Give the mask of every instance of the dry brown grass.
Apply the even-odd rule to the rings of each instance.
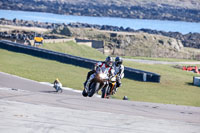
[[[181,42],[181,41],[168,37],[160,35],[150,34],[142,32],[120,32],[110,31],[100,30],[89,28],[70,28],[71,31],[74,36],[81,38],[90,39],[101,40],[105,41],[105,51],[103,51],[107,54],[111,54],[125,56],[134,56],[155,57],[170,58],[191,59],[196,59],[196,57],[200,55],[200,50],[198,49],[184,48]],[[110,38],[110,33],[116,33],[118,37],[112,38]],[[116,49],[115,46],[119,46]]]
[[[18,30],[21,31],[31,31],[39,33],[42,33],[49,32],[49,30],[44,28],[32,27],[19,26],[5,25],[0,25],[0,30],[1,32],[6,31]]]

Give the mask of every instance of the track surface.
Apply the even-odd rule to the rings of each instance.
[[[18,133],[25,132],[36,133],[66,132],[83,133],[87,132],[96,133],[102,132],[115,133],[184,133],[200,133],[200,107],[182,106],[164,104],[148,103],[142,102],[128,101],[109,99],[101,99],[96,97],[86,98],[79,93],[64,90],[63,93],[55,93],[52,87],[30,80],[0,72],[0,133],[6,133],[13,132]]]

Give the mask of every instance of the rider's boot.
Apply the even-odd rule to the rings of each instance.
[[[60,90],[61,94],[63,91],[63,89],[61,87]]]

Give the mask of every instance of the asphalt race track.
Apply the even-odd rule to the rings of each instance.
[[[0,133],[49,133],[65,133],[69,132],[76,133],[200,133],[200,107],[182,106],[165,104],[147,103],[143,102],[127,101],[111,99],[103,99],[96,97],[88,98],[82,97],[81,93],[78,93],[71,91],[64,90],[63,93],[56,93],[52,87],[38,82],[22,78],[8,74],[0,72]]]

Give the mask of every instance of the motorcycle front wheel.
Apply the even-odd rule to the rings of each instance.
[[[88,92],[88,96],[91,97],[92,97],[99,88],[100,84],[99,82],[95,82],[97,83],[92,83],[91,88],[90,86],[90,91]]]
[[[86,93],[85,88],[82,93],[83,96],[86,97],[88,96],[88,93]]]
[[[109,87],[105,87],[102,89],[102,93],[101,98],[106,98],[107,96],[107,88]]]

